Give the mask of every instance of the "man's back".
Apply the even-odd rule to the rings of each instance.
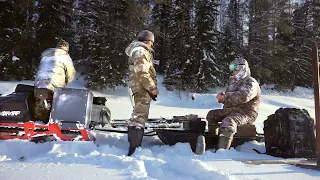
[[[70,83],[73,79],[75,74],[75,70],[73,65],[72,60],[67,52],[67,51],[57,48],[52,48],[45,50],[41,55],[42,58],[39,66],[35,81],[35,87],[38,88],[44,88],[52,90],[57,87],[66,87],[68,83]]]

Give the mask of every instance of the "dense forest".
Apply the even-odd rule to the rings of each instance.
[[[155,33],[155,59],[161,61],[157,68],[158,73],[163,74],[165,85],[181,90],[189,90],[197,92],[205,92],[217,86],[225,86],[229,78],[228,65],[236,56],[242,56],[248,60],[252,74],[261,84],[274,84],[277,89],[289,88],[293,89],[297,86],[312,87],[312,63],[311,54],[312,42],[318,39],[320,30],[320,2],[315,0],[161,0],[1,0],[0,6],[0,80],[16,80],[33,79],[39,63],[41,52],[47,48],[54,47],[59,40],[63,39],[70,43],[70,54],[78,71],[84,76],[88,88],[95,89],[113,88],[120,85],[126,86],[127,58],[124,51],[126,47],[136,36],[141,29],[148,29]]]

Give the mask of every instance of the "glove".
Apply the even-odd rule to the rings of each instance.
[[[153,95],[151,92],[147,91],[152,100],[156,101],[157,95]]]

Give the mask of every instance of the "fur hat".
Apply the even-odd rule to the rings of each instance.
[[[69,51],[69,43],[63,40],[62,40],[58,42],[56,47],[61,49],[67,52]]]
[[[137,37],[138,41],[149,41],[147,40],[154,42],[154,35],[151,31],[145,30],[141,30],[143,31],[140,31]]]

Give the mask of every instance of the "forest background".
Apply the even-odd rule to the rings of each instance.
[[[184,91],[207,92],[212,88],[225,86],[229,79],[228,64],[236,57],[241,56],[248,60],[252,75],[261,84],[273,84],[275,88],[280,90],[288,88],[292,90],[297,86],[312,87],[312,66],[311,51],[313,42],[318,40],[320,29],[320,0],[169,0],[0,0],[0,80],[33,80],[40,60],[41,52],[47,48],[54,47],[58,41],[62,39],[68,41],[71,46],[70,54],[78,71],[84,76],[87,88],[98,90],[127,85],[127,57],[124,51],[128,44],[135,39],[138,32],[143,29],[148,29],[155,33],[155,60],[160,60],[157,69],[158,73],[163,75],[165,84],[168,89],[176,89]]]

